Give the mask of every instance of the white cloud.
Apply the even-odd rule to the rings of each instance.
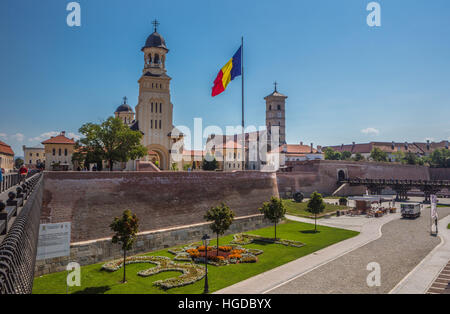
[[[68,138],[72,138],[76,141],[80,139],[81,137],[81,136],[71,132],[70,131],[67,135]]]
[[[24,142],[22,141],[26,138],[25,137],[22,133],[17,133],[13,135],[12,134],[11,138],[19,142]]]
[[[6,139],[7,138],[7,134],[5,133],[0,133],[0,138],[5,138]]]
[[[369,134],[373,135],[377,135],[381,132],[379,130],[375,128],[370,127],[362,130],[360,131],[364,134],[370,135]]]
[[[57,136],[60,132],[54,131],[49,131],[51,132],[46,132],[36,137],[32,138],[29,139],[30,142],[36,142],[34,141],[41,142],[50,138],[53,136]]]
[[[32,138],[29,139],[30,142],[41,142],[46,140],[52,137],[56,136],[60,134],[60,132],[54,131],[49,131],[51,132],[46,132],[36,137]],[[69,138],[73,138],[74,140],[78,140],[80,139],[80,135],[75,134],[77,133],[70,132],[65,135]]]

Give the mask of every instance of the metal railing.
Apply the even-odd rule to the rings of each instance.
[[[20,175],[17,173],[10,173],[8,174],[3,174],[3,179],[0,183],[0,193],[4,193],[3,192],[8,190],[12,187],[19,184],[20,182]],[[27,177],[28,179],[40,171],[37,170],[30,170],[28,173]]]
[[[18,194],[16,199],[12,201],[12,194],[10,192],[10,199],[6,206],[19,206],[22,202],[23,206],[13,223],[5,238],[0,245],[0,294],[30,294],[32,290],[36,257],[43,192],[42,173],[29,178],[18,190]],[[8,211],[8,207],[4,208],[0,208],[0,212]]]

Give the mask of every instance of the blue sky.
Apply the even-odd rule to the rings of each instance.
[[[239,46],[241,36],[245,36],[246,96],[246,123],[258,126],[265,124],[264,96],[272,92],[275,79],[279,84],[279,91],[287,95],[287,139],[289,143],[310,142],[320,145],[376,141],[422,141],[428,138],[438,141],[450,139],[450,22],[448,18],[450,4],[448,0],[380,1],[382,12],[381,27],[371,29],[366,23],[368,0],[319,0],[311,1],[291,0],[190,1],[112,0],[79,1],[82,10],[81,27],[69,28],[66,23],[66,5],[71,1],[57,0],[36,1],[26,0],[5,0],[0,2],[0,34],[2,45],[0,53],[0,139],[12,145],[18,156],[22,154],[21,145],[35,145],[49,133],[64,130],[75,133],[83,123],[100,121],[112,114],[125,94],[133,107],[137,104],[139,79],[143,65],[143,57],[140,50],[152,29],[151,21],[156,17],[160,22],[159,32],[163,35],[170,50],[167,60],[168,74],[173,78],[171,88],[174,107],[174,124],[192,127],[194,117],[202,117],[204,125],[240,125],[240,81],[233,81],[225,93],[215,98],[209,96],[216,73],[229,59]]]

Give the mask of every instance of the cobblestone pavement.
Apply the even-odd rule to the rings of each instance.
[[[289,293],[332,293],[336,294],[345,293],[367,293],[371,294],[382,293],[388,293],[440,243],[440,238],[430,236],[429,229],[430,216],[429,209],[425,209],[420,218],[413,220],[398,219],[383,225],[381,238],[372,242],[345,255],[267,292],[276,294]],[[381,285],[377,287],[369,287],[366,281],[370,271],[367,270],[368,263],[377,262],[381,268]],[[439,208],[439,217],[443,218],[450,214],[450,208]]]

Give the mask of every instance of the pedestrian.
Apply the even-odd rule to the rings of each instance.
[[[23,164],[19,170],[20,180],[20,182],[24,182],[25,181],[28,174],[28,170],[26,166],[24,165]]]

